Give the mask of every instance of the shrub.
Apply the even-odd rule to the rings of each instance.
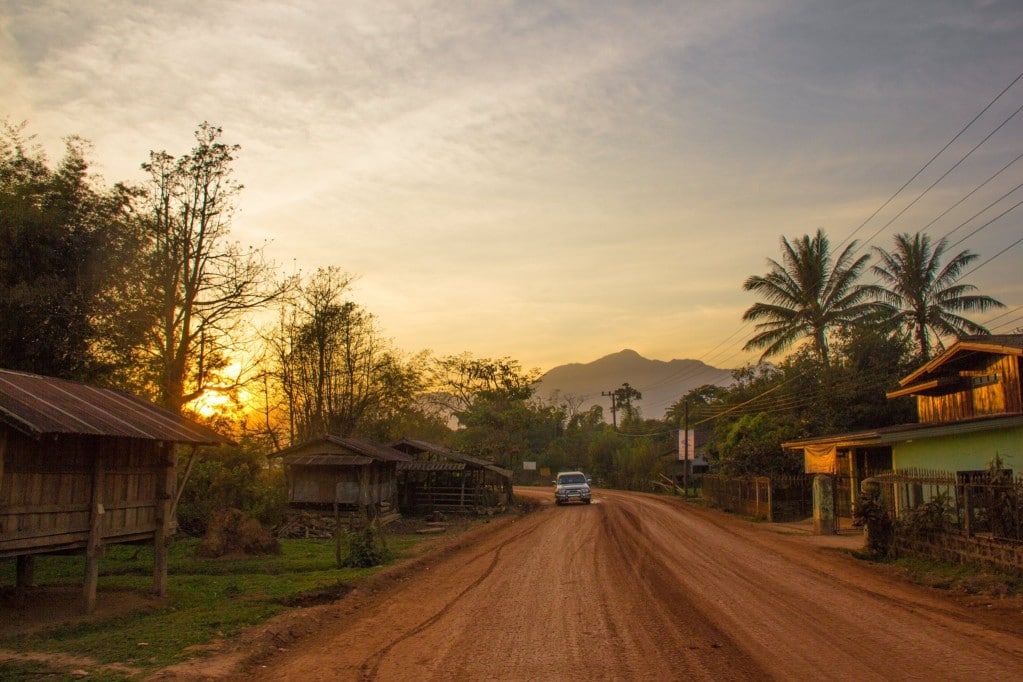
[[[374,526],[368,524],[365,528],[347,533],[345,537],[346,550],[345,556],[341,558],[341,567],[356,568],[366,568],[376,566],[385,563],[390,557],[390,552],[382,546],[379,533]]]
[[[867,550],[871,557],[879,560],[888,558],[892,550],[894,538],[894,527],[887,508],[881,499],[879,489],[875,487],[861,495],[853,518],[867,528]]]

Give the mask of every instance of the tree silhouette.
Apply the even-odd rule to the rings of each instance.
[[[756,326],[758,333],[747,342],[743,349],[764,349],[762,358],[780,353],[801,338],[809,337],[819,360],[826,365],[829,360],[827,333],[832,328],[851,325],[885,310],[885,306],[877,300],[877,287],[856,284],[870,256],[854,257],[856,242],[851,242],[832,263],[829,241],[821,229],[812,237],[805,235],[792,243],[782,237],[782,262],[768,259],[771,270],[765,275],[750,276],[744,283],[744,289],[759,294],[765,301],[756,303],[745,312],[743,321],[760,321]]]
[[[942,349],[941,337],[990,333],[986,328],[960,315],[964,312],[981,312],[1005,305],[990,296],[970,294],[976,287],[958,281],[965,267],[979,256],[966,250],[958,253],[942,267],[941,262],[947,248],[947,240],[943,238],[933,245],[927,235],[919,233],[912,236],[908,234],[897,234],[894,239],[895,248],[891,252],[879,247],[873,247],[881,262],[871,269],[887,285],[881,289],[882,300],[893,307],[892,320],[915,338],[921,358],[926,360],[930,357],[932,332],[938,347]]]

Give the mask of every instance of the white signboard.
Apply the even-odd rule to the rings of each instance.
[[[537,463],[534,461],[522,461],[523,470],[535,471],[537,468]]]
[[[695,430],[684,431],[679,429],[678,454],[678,460],[681,461],[695,459]]]

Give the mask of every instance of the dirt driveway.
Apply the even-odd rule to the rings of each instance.
[[[1019,612],[997,616],[956,603],[932,591],[885,578],[883,572],[808,537],[781,534],[769,524],[756,524],[667,498],[598,489],[592,506],[550,506],[492,530],[397,579],[387,589],[340,603],[322,625],[265,660],[254,663],[236,679],[285,680],[361,680],[748,679],[923,680],[1016,679],[1023,677],[1023,642]],[[520,493],[548,501],[550,490],[524,489]]]

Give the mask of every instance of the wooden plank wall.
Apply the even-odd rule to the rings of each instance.
[[[1021,382],[1021,357],[1004,356],[988,356],[987,361],[978,368],[961,372],[962,376],[975,377],[998,376],[997,382],[971,387],[941,395],[918,395],[918,414],[920,423],[947,423],[979,416],[1023,412],[1023,390]]]
[[[396,484],[396,468],[393,464],[375,463],[370,465],[358,466],[341,466],[337,467],[292,465],[288,469],[288,479],[289,503],[329,505],[335,503],[335,489],[340,495],[338,502],[344,505],[359,505],[366,501],[379,505],[390,500],[395,492]],[[369,500],[362,500],[360,493],[365,488]]]
[[[7,434],[0,490],[0,557],[85,547],[89,537],[95,458],[100,451],[104,454],[104,473],[99,493],[104,512],[99,531],[104,541],[139,537],[156,531],[157,478],[165,471],[166,465],[156,442],[128,439],[106,439],[91,437],[30,439],[19,432],[7,429]]]

